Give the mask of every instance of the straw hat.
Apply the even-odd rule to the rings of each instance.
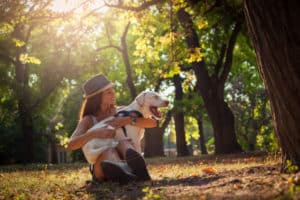
[[[109,81],[104,75],[100,74],[98,74],[84,83],[82,88],[84,93],[84,97],[87,98],[91,97],[104,91],[105,90],[114,86],[114,84]]]

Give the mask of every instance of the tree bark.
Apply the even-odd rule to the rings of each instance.
[[[217,90],[212,90],[208,96],[208,97],[204,98],[204,100],[208,114],[211,120],[214,132],[215,140],[215,153],[218,154],[225,154],[238,152],[242,151],[237,141],[235,133],[234,124],[234,117],[231,110],[230,109],[224,99],[217,98],[217,94],[213,93]]]
[[[244,0],[244,9],[249,33],[254,45],[258,61],[260,73],[264,81],[270,101],[274,123],[275,132],[278,137],[282,151],[283,159],[282,170],[286,171],[288,167],[285,161],[290,160],[293,165],[297,165],[300,169],[300,113],[300,59],[300,31],[299,27],[300,11],[300,2],[291,0],[279,0],[275,1],[261,0]]]
[[[50,159],[50,163],[55,164],[59,163],[58,162],[57,149],[57,144],[58,144],[56,140],[52,137],[54,137],[54,135],[50,135],[52,136],[49,136],[48,141],[50,144],[49,143],[50,147],[50,151],[51,151],[50,155],[51,155]]]
[[[184,115],[182,111],[179,110],[181,109],[176,109],[178,110],[175,110],[174,118],[176,135],[176,142],[177,152],[177,156],[188,156],[189,154],[185,137],[184,122]],[[181,85],[181,81],[179,75],[175,75],[173,78],[174,83],[175,87],[175,101],[180,102],[183,98],[183,90]]]
[[[22,133],[24,140],[24,156],[23,163],[29,163],[34,161],[34,145],[33,138],[34,132],[33,134],[34,129],[33,124],[32,113],[30,107],[30,98],[28,82],[29,77],[28,73],[28,69],[27,65],[20,61],[20,55],[26,52],[26,45],[25,45],[17,49],[16,54],[16,62],[14,63],[16,76],[15,74],[16,86],[15,91],[16,93],[18,104],[19,121],[21,128]],[[26,38],[24,35],[24,27],[21,25],[17,25],[13,33],[15,37],[22,41],[27,42]]]
[[[127,33],[130,25],[130,23],[129,22],[125,28],[124,32],[121,39],[122,49],[122,55],[124,62],[126,70],[127,77],[126,81],[128,85],[132,99],[136,99],[134,98],[138,95],[137,94],[133,81],[131,69],[131,65],[130,64],[128,52],[126,40]]]
[[[24,157],[23,162],[26,163],[30,163],[34,161],[34,155],[33,144],[34,146],[33,137],[33,133],[34,129],[33,128],[33,124],[32,113],[27,109],[23,100],[18,99],[19,113],[19,119],[21,124],[21,128],[23,136],[24,142]]]
[[[172,118],[173,112],[173,110],[169,110],[167,114],[163,123],[162,123],[161,127],[152,128],[150,129],[146,129],[145,134],[145,140],[144,156],[147,157],[155,157],[164,156],[164,150],[163,135]]]
[[[146,129],[145,134],[145,142],[144,155],[145,157],[149,157],[164,156],[163,136],[165,130],[159,127],[154,127],[156,128],[152,128]]]
[[[240,24],[238,22],[233,32],[226,51],[226,60],[223,66],[223,71],[220,77],[216,75],[211,77],[209,76],[208,71],[206,64],[203,60],[199,62],[194,62],[191,64],[195,72],[197,83],[196,82],[197,91],[203,98],[205,107],[207,111],[208,115],[211,120],[214,132],[215,140],[215,154],[231,153],[240,152],[241,148],[237,142],[234,126],[234,118],[232,113],[226,102],[224,100],[224,84],[230,69],[231,65],[233,47],[235,43],[236,39],[238,33],[240,28]],[[185,38],[188,48],[200,48],[199,40],[192,21],[191,16],[183,9],[181,9],[176,13],[180,23],[184,30]],[[225,56],[225,53],[221,54]],[[218,62],[217,65],[221,65]]]
[[[198,128],[199,132],[199,142],[201,154],[207,154],[207,150],[205,144],[205,140],[203,126],[203,121],[201,116],[198,116],[197,119]]]

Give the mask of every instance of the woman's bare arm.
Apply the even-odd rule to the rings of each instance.
[[[92,127],[92,122],[91,118],[86,116],[79,122],[68,143],[67,149],[70,150],[75,150],[80,148],[90,140],[94,138],[113,138],[115,135],[115,130],[106,128],[101,128],[95,129],[91,131],[87,131]]]
[[[139,117],[137,118],[136,119],[136,126],[143,128],[153,128],[158,126],[157,121],[153,119],[147,118]],[[132,123],[131,121],[130,123]]]
[[[106,123],[108,124],[116,128],[116,129],[122,127],[126,125],[132,124],[132,120],[131,117],[127,116],[128,117],[117,117],[112,120]],[[147,118],[139,117],[135,119],[137,120],[136,121],[135,126],[137,126],[143,128],[152,128],[157,127],[157,121],[153,119]]]

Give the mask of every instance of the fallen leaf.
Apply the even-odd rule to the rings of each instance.
[[[293,183],[294,181],[293,177],[289,177],[288,179],[288,183]]]
[[[239,189],[243,188],[241,184],[235,184],[234,187],[235,189]]]
[[[206,167],[202,169],[203,172],[209,174],[216,174],[217,172],[216,168],[212,167]]]
[[[189,175],[192,177],[198,177],[199,175],[199,173],[193,173]]]

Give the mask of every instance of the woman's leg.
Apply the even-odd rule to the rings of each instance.
[[[103,160],[120,161],[120,158],[118,153],[116,149],[112,148],[110,148],[101,153],[101,154],[98,158],[95,164],[94,165],[94,176],[98,179],[103,179],[105,176],[102,169],[101,164],[101,163]]]
[[[119,143],[117,147],[117,149],[121,158],[125,160],[130,168],[132,169],[134,174],[137,176],[138,180],[146,181],[147,180],[151,180],[151,178],[147,169],[146,163],[141,154],[136,151],[130,141],[126,140],[121,140],[123,141],[119,141]]]
[[[120,141],[119,142],[119,143],[117,147],[116,147],[121,159],[125,160],[126,152],[129,149],[134,149],[133,145],[132,144],[129,140],[122,140]]]

